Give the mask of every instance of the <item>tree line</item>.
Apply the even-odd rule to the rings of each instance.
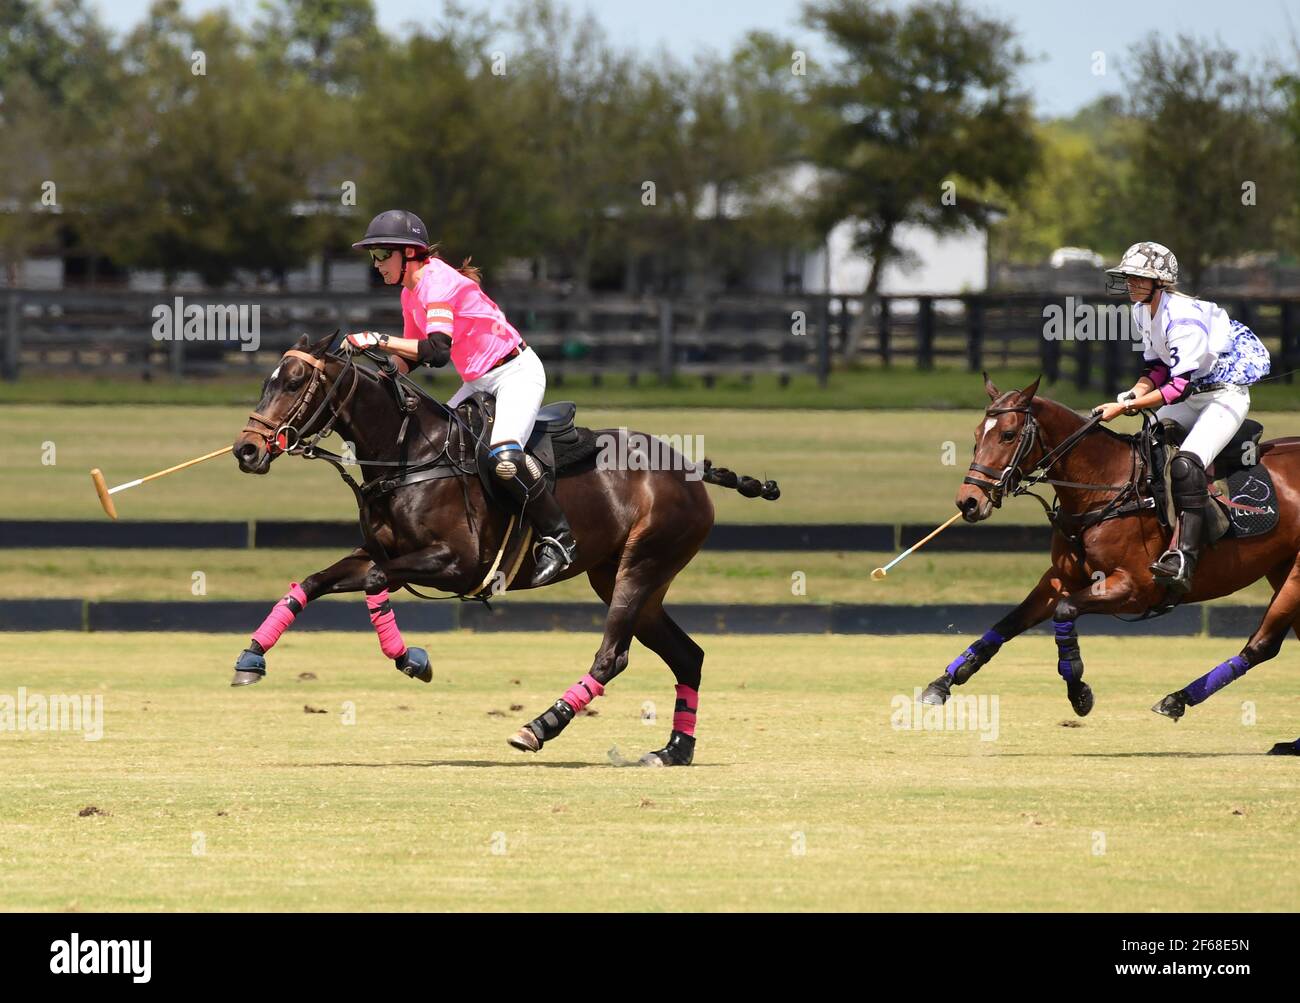
[[[372,0],[266,0],[249,24],[220,9],[191,16],[174,0],[157,0],[140,23],[120,37],[107,29],[88,0],[0,0],[0,257],[10,272],[35,249],[53,247],[119,268],[159,268],[168,279],[190,269],[217,287],[245,269],[274,280],[321,253],[344,254],[374,211],[401,205],[422,214],[450,260],[471,256],[489,271],[508,260],[532,261],[535,275],[585,288],[632,280],[637,289],[675,291],[705,271],[736,284],[764,248],[817,248],[834,225],[851,219],[857,243],[875,261],[866,292],[874,292],[883,264],[900,257],[902,228],[918,223],[942,231],[987,225],[994,253],[1004,261],[1040,262],[1060,244],[1085,245],[1113,257],[1134,239],[1160,239],[1176,248],[1193,283],[1209,263],[1253,251],[1293,254],[1300,248],[1300,74],[1250,62],[1212,42],[1190,38],[1147,40],[1118,61],[1117,92],[1065,119],[1042,119],[1024,77],[1028,60],[1011,25],[955,0],[921,0],[904,7],[868,0],[811,0],[801,14],[819,42],[807,52],[777,34],[753,31],[726,53],[647,52],[615,42],[594,18],[552,0],[520,2],[497,17],[450,2],[436,21],[396,34],[380,30]]]

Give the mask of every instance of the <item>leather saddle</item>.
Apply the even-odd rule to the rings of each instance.
[[[592,430],[576,425],[577,404],[568,400],[544,405],[539,411],[532,431],[524,448],[542,465],[548,489],[554,490],[557,478],[578,471],[582,464],[598,452],[596,438]],[[489,394],[477,392],[461,404],[458,410],[472,431],[477,442],[475,461],[481,482],[489,496],[512,510],[515,505],[499,490],[488,456],[495,416],[495,399]]]
[[[1205,540],[1211,544],[1226,536],[1241,538],[1260,535],[1275,528],[1278,518],[1276,493],[1270,474],[1260,461],[1268,446],[1259,445],[1264,429],[1260,422],[1247,418],[1231,439],[1208,466],[1206,473],[1212,503],[1206,511]],[[1148,434],[1152,461],[1151,490],[1156,502],[1156,511],[1163,525],[1170,530],[1175,523],[1169,462],[1188,433],[1175,422],[1163,421],[1153,426]],[[1226,491],[1220,490],[1215,481],[1226,481]]]

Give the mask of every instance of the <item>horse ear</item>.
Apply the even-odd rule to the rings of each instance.
[[[1035,395],[1041,380],[1041,373],[1032,383],[1021,391],[1022,400],[1027,401],[1032,400]]]
[[[337,332],[334,332],[311,344],[310,352],[313,356],[320,357],[326,352],[332,343]],[[303,340],[305,341],[307,336],[303,334]]]
[[[307,334],[303,333],[292,347],[296,350],[304,350],[308,348],[309,342],[309,338]]]
[[[992,382],[986,372],[983,373],[984,381],[984,387],[990,399],[995,400],[1000,396],[1000,392]]]

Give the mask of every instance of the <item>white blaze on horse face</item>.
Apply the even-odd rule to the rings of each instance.
[[[279,375],[281,369],[281,365],[277,365],[277,366],[270,375],[270,379],[273,380]]]
[[[991,431],[992,431],[996,424],[996,420],[993,416],[986,419],[984,424],[983,435],[986,436]]]

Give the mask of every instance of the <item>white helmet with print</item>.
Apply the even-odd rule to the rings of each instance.
[[[1143,241],[1133,245],[1126,250],[1118,266],[1107,270],[1107,292],[1122,294],[1126,292],[1128,277],[1150,278],[1155,280],[1157,287],[1172,287],[1176,285],[1178,276],[1178,265],[1176,257],[1168,247],[1152,241]]]

